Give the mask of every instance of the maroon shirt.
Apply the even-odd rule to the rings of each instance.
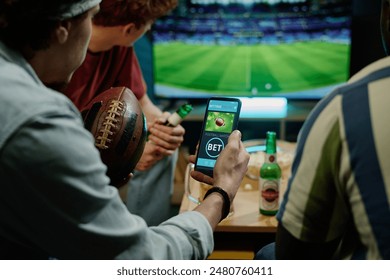
[[[142,74],[136,55],[133,48],[117,46],[108,51],[96,53],[87,52],[86,58],[81,66],[75,72],[70,83],[67,87],[65,93],[72,101],[80,111],[96,96],[106,90],[112,87],[123,86],[130,88],[136,96],[138,100],[142,98],[146,91]]]

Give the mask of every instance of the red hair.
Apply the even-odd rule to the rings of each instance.
[[[93,21],[95,25],[110,26],[125,25],[129,23],[134,23],[137,28],[139,28],[149,22],[151,22],[166,14],[177,6],[179,0],[103,0],[100,4],[100,12],[94,17]]]

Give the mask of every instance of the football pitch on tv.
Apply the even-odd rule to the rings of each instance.
[[[261,96],[269,96],[276,94],[302,91],[335,85],[345,82],[349,75],[349,44],[312,41],[287,44],[269,45],[234,45],[230,46],[212,45],[192,45],[175,42],[155,44],[154,48],[155,68],[155,78],[156,84],[185,90],[193,90],[206,93],[242,96],[248,96],[255,93]]]

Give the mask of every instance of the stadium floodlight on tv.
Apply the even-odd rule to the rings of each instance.
[[[155,22],[153,29],[153,49],[155,96],[163,98],[206,98],[212,95],[247,97],[285,97],[289,99],[320,99],[334,87],[346,82],[349,76],[349,67],[351,36],[351,0],[182,0],[173,12]]]

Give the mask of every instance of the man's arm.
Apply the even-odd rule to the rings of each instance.
[[[228,195],[231,204],[242,181],[243,177],[246,173],[249,160],[250,157],[241,140],[241,133],[237,130],[233,131],[228,140],[228,143],[219,156],[214,169],[213,178],[210,177],[198,171],[191,171],[191,175],[195,180],[222,188]],[[219,193],[212,193],[198,206],[194,210],[203,214],[209,222],[212,228],[215,229],[222,217],[222,209],[224,206],[224,199]],[[195,161],[195,155],[191,155],[189,159],[191,163]]]
[[[146,118],[148,122],[148,123],[152,123],[155,119],[159,118],[163,113],[156,105],[152,103],[152,102],[146,93],[145,93],[141,99],[139,99],[139,102],[141,106]]]
[[[157,106],[152,103],[146,93],[139,101],[148,123],[148,129],[149,133],[148,140],[149,140],[146,144],[143,154],[136,167],[137,170],[143,171],[150,168],[165,156],[172,155],[181,144],[183,142],[185,130],[181,125],[174,127],[168,127],[162,124],[171,115],[167,112],[163,113]]]

